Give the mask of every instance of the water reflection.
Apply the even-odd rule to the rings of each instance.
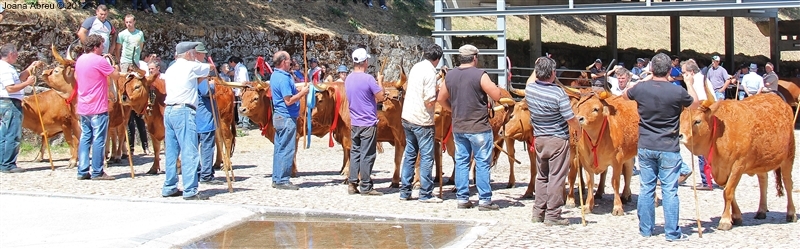
[[[472,226],[463,224],[408,222],[364,221],[320,219],[311,221],[306,219],[282,220],[275,219],[263,221],[250,221],[194,243],[185,248],[440,248],[451,242],[466,232]]]

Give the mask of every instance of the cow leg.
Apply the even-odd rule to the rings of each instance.
[[[741,226],[743,222],[741,211],[739,206],[735,199],[735,195],[732,201],[732,221],[733,225],[737,226]]]
[[[448,139],[444,146],[446,147],[447,152],[450,156],[453,162],[453,165],[455,165],[455,143],[454,145],[453,139]],[[446,185],[455,185],[455,168],[454,166],[451,176],[445,184]]]
[[[344,152],[343,159],[343,165],[341,171],[341,175],[343,175],[345,179],[344,178],[343,184],[349,184],[349,178],[348,180],[350,168],[349,166],[350,164],[350,149],[346,148],[343,147],[343,154]]]
[[[434,154],[434,161],[436,169],[436,174],[433,180],[435,183],[441,181],[440,178],[443,177],[442,162],[442,158],[441,143],[437,141],[434,141],[434,148],[433,146]]]
[[[45,148],[46,144],[44,143],[50,142],[45,140],[45,136],[42,135],[41,138],[42,143],[40,145],[40,149],[37,155],[32,161],[33,162],[42,162],[43,160],[43,156],[45,152],[46,146]]]
[[[582,208],[584,209],[585,213],[591,213],[593,209],[594,205],[594,200],[595,198],[593,194],[594,190],[594,178],[595,174],[592,172],[587,171],[589,170],[585,170],[587,177],[586,176],[587,190],[587,195],[584,208],[583,206]]]
[[[793,202],[793,184],[792,175],[793,161],[794,157],[789,157],[789,159],[785,160],[780,169],[781,176],[786,193],[787,199],[787,207],[786,222],[797,222],[797,218],[795,206]]]
[[[530,181],[527,188],[525,194],[521,197],[526,198],[534,198],[535,186],[535,178],[536,180],[538,169],[537,171],[536,157],[535,150],[528,150],[527,152],[529,157],[530,163]]]
[[[604,194],[606,178],[608,170],[606,170],[601,173],[600,174],[599,182],[598,183],[597,190],[594,197],[596,199],[602,199],[602,198]],[[590,184],[588,186],[593,188],[594,186]],[[594,178],[593,174],[592,176],[592,180]]]
[[[768,212],[767,203],[767,187],[768,183],[767,178],[767,172],[757,174],[758,179],[759,183],[760,196],[759,201],[759,207],[754,219],[766,219],[766,213]]]
[[[75,130],[73,130],[73,127],[78,127],[70,125],[71,126],[62,126],[62,128],[65,140],[68,144],[70,148],[70,153],[71,155],[67,169],[71,169],[77,166],[77,162],[79,138],[80,134],[75,134]]]
[[[574,196],[574,187],[578,173],[579,173],[578,160],[574,157],[570,166],[570,169],[568,173],[568,182],[569,186],[567,190],[567,196],[565,200],[565,208],[572,208],[576,207],[576,204]]]
[[[631,201],[631,197],[632,195],[630,187],[631,187],[631,179],[633,171],[634,164],[634,160],[630,159],[629,161],[624,163],[623,166],[623,171],[622,173],[624,178],[625,184],[625,185],[622,192],[621,197],[622,204],[627,204]]]
[[[152,139],[153,153],[153,158],[154,156],[153,163],[150,168],[146,173],[146,174],[151,175],[155,175],[159,173],[160,169],[160,157],[161,151],[162,141],[156,140],[157,139]],[[151,134],[151,138],[154,138],[153,134]]]
[[[622,202],[620,196],[619,187],[620,189],[620,176],[622,172],[624,165],[616,165],[612,166],[612,187],[614,191],[614,206],[612,211],[612,215],[616,216],[620,216],[624,215],[624,210],[622,206]]]
[[[394,162],[395,166],[391,184],[389,188],[400,188],[400,173],[403,155],[404,151],[405,150],[401,149],[405,147],[404,143],[401,147],[401,143],[394,143],[396,144],[395,149]]]
[[[510,138],[506,138],[502,140],[504,140],[507,148],[506,149],[508,154],[509,168],[509,179],[507,184],[507,188],[513,188],[516,182],[514,170],[515,163],[513,159],[515,154],[515,150],[514,145],[515,140]]]
[[[732,223],[731,210],[735,195],[735,190],[738,184],[742,174],[737,168],[744,168],[734,162],[732,169],[734,169],[731,173],[725,187],[723,191],[725,204],[722,216],[720,219],[719,224],[717,228],[719,230],[730,230],[733,224]]]

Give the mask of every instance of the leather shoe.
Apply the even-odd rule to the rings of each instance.
[[[358,186],[358,184],[350,183],[348,185],[348,194],[351,195],[359,193]]]
[[[383,194],[383,193],[374,189],[370,189],[372,190],[365,192],[361,192],[361,195],[364,196],[370,195],[371,196],[382,196]]]
[[[116,179],[112,176],[110,176],[104,173],[104,174],[98,177],[96,177],[90,178],[93,180],[114,180]]]
[[[684,184],[685,182],[688,178],[688,177],[692,175],[692,172],[687,173],[689,174],[684,175],[680,175],[678,179],[678,184],[681,185],[679,184]]]
[[[499,210],[499,206],[497,204],[491,203],[489,204],[487,204],[479,205],[479,211],[494,211]]]
[[[177,197],[182,196],[183,192],[180,190],[177,191],[171,194],[167,195],[162,195],[162,197]]]
[[[549,220],[551,219],[546,219],[543,223],[547,226],[559,225],[560,226],[565,226],[570,224],[569,220],[564,218],[558,218],[560,219]]]
[[[225,182],[220,180],[214,179],[210,179],[212,180],[205,180],[199,181],[200,183],[212,185],[221,185],[225,183]]]
[[[81,176],[78,176],[77,179],[80,180],[86,180],[91,179],[91,175],[88,173]]]
[[[457,208],[460,209],[469,209],[473,207],[473,206],[472,202],[469,202],[469,201],[465,203],[458,203]]]
[[[299,187],[295,185],[290,183],[282,184],[274,184],[273,182],[273,188],[284,190],[299,190]]]

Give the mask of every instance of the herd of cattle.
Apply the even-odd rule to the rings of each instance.
[[[698,110],[685,110],[680,119],[681,142],[695,155],[704,155],[710,163],[713,180],[724,189],[725,206],[718,228],[727,230],[742,223],[742,216],[733,192],[743,174],[758,175],[761,197],[756,219],[764,219],[766,215],[767,172],[774,171],[778,196],[783,195],[783,188],[788,192],[786,222],[797,222],[792,196],[792,170],[795,154],[794,127],[791,107],[787,102],[796,103],[800,93],[800,82],[780,81],[781,90],[787,98],[786,103],[776,94],[762,94],[741,100],[705,101]],[[636,104],[597,90],[564,86],[583,131],[582,135],[573,130],[570,148],[572,157],[567,194],[567,207],[575,207],[574,184],[581,169],[586,172],[588,186],[594,186],[594,175],[600,175],[597,191],[590,187],[583,209],[592,212],[594,199],[602,197],[609,166],[614,194],[613,215],[624,215],[622,204],[631,201],[631,179],[638,142],[638,116]],[[144,76],[144,72],[132,66],[131,72],[116,81],[118,101],[109,103],[109,140],[113,140],[111,159],[119,159],[123,153],[126,125],[131,110],[144,117],[153,146],[154,161],[148,173],[157,174],[160,170],[159,152],[164,136],[165,82],[157,75]],[[64,59],[53,46],[53,55],[58,63],[56,67],[45,71],[42,76],[51,89],[40,94],[41,122],[37,115],[38,108],[28,96],[23,102],[24,116],[23,127],[41,135],[43,124],[49,137],[63,132],[71,153],[69,168],[77,165],[77,150],[80,128],[74,111],[75,95],[74,61],[68,53]],[[330,135],[330,147],[335,139],[343,148],[342,174],[347,175],[351,144],[348,102],[342,82],[327,82],[314,85],[316,103],[307,120],[306,101],[301,101],[297,140],[307,135],[307,122],[311,122],[311,135],[319,137]],[[226,155],[232,155],[236,131],[233,112],[238,111],[259,125],[263,135],[272,142],[276,131],[272,124],[272,99],[269,82],[250,82],[243,91],[241,109],[235,110],[233,91],[228,87],[217,84],[215,97],[219,110],[218,138],[227,150]],[[521,141],[529,148],[534,141],[528,108],[524,100],[511,104],[497,102],[490,119],[495,140],[493,164],[497,162],[501,152],[508,154],[510,169],[508,187],[514,187],[514,142]],[[395,146],[394,162],[395,166],[391,187],[399,187],[399,174],[405,139],[401,118],[406,82],[405,72],[401,66],[400,80],[382,83],[391,97],[379,105],[378,140]],[[452,158],[455,149],[450,128],[451,114],[437,105],[435,113],[435,152],[447,151]],[[536,165],[531,165],[529,184],[524,196],[533,197]],[[502,90],[502,98],[525,97],[523,89]],[[435,153],[436,179],[442,177],[442,153]],[[585,74],[566,85],[583,85],[589,83]],[[535,164],[535,150],[527,149],[531,164]],[[215,165],[221,165],[221,152],[218,148]],[[620,193],[620,177],[624,177],[625,185]],[[296,175],[298,165],[294,162],[292,176]],[[713,95],[706,90],[706,95],[713,100]],[[445,79],[442,71],[438,80]],[[42,160],[41,151],[36,160]]]

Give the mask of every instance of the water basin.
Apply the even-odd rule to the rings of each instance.
[[[183,248],[438,248],[445,247],[458,239],[474,226],[470,224],[460,223],[384,220],[380,219],[370,219],[302,217],[274,217],[264,216],[241,224],[195,242]]]

